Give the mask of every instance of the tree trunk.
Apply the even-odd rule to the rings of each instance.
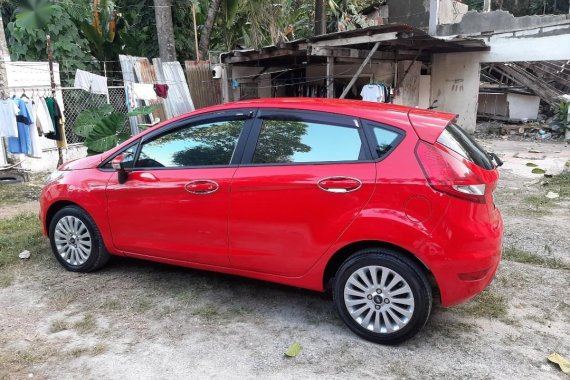
[[[326,34],[326,13],[324,0],[315,0],[314,4],[315,6],[314,29],[314,35],[316,36]]]
[[[215,21],[221,4],[221,0],[210,0],[207,15],[206,21],[202,31],[201,30],[199,45],[199,53],[198,60],[204,60],[207,56],[209,48],[210,38]]]
[[[176,56],[175,43],[171,10],[172,6],[172,0],[153,0],[155,9],[155,16],[160,58],[163,62],[169,62],[176,61]]]
[[[8,49],[4,30],[4,26],[1,13],[0,14],[0,96],[2,99],[7,98],[8,94],[7,71],[5,62],[10,61],[10,57]],[[3,149],[1,142],[0,138],[0,149]]]

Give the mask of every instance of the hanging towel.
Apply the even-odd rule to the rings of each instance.
[[[168,94],[169,86],[166,84],[155,84],[154,86],[154,90],[157,96],[161,97],[162,98],[167,98]]]
[[[0,137],[18,137],[18,128],[16,118],[19,112],[17,105],[10,99],[4,99],[0,101]]]
[[[362,98],[362,100],[366,101],[375,102],[383,102],[384,100],[384,93],[380,86],[375,84],[370,84],[363,86],[363,87],[360,94]]]
[[[125,92],[127,109],[130,111],[136,108],[137,104],[135,96],[133,92],[133,83],[131,82],[125,82]]]
[[[59,128],[61,115],[59,107],[55,99],[51,97],[45,99],[47,107],[49,111],[50,117],[54,127],[54,132],[45,133],[45,137],[52,140],[61,141],[62,137],[61,128]]]
[[[12,101],[17,105],[19,112],[17,116],[16,116],[18,133],[18,137],[8,137],[8,151],[13,154],[31,154],[32,149],[29,125],[30,123],[30,115],[28,114],[28,110],[23,100],[18,98],[13,98]]]
[[[157,97],[156,93],[152,84],[134,83],[132,83],[132,88],[134,96],[139,100],[153,100],[157,99]]]
[[[55,142],[58,148],[67,149],[68,149],[67,141],[65,131],[65,118],[63,114],[60,110],[58,105],[56,101],[56,107],[60,113],[61,117],[59,119],[59,129],[61,138]]]
[[[94,94],[108,95],[107,79],[106,77],[98,75],[85,71],[77,69],[75,74],[74,87],[79,88]]]

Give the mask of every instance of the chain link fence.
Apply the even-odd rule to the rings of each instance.
[[[85,138],[75,135],[74,130],[75,122],[78,116],[82,111],[99,107],[106,104],[111,104],[116,112],[127,113],[127,108],[126,104],[124,87],[109,87],[109,100],[106,95],[92,94],[82,89],[74,88],[62,88],[62,94],[64,106],[65,126],[65,132],[68,144],[73,144],[82,143]],[[128,121],[125,126],[129,132]]]

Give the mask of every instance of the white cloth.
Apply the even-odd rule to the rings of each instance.
[[[362,98],[362,100],[366,101],[375,102],[384,102],[384,92],[380,85],[374,84],[370,84],[363,86],[363,87],[360,94]]]
[[[42,151],[38,132],[36,122],[36,111],[35,113],[36,104],[31,102],[33,100],[29,100],[25,103],[28,111],[30,123],[29,127],[31,144],[31,152],[30,156],[37,158],[40,158],[42,155]]]
[[[19,109],[13,100],[9,99],[2,99],[0,102],[0,137],[18,137],[18,129],[16,117],[19,113]]]
[[[46,103],[45,98],[42,97],[37,99],[36,104],[37,102],[36,119],[36,123],[39,123],[43,133],[45,134],[50,132],[54,133],[55,129]]]
[[[108,95],[107,79],[106,77],[98,75],[85,71],[77,69],[75,74],[74,87],[79,88],[94,94]]]
[[[153,100],[157,99],[157,97],[153,84],[133,83],[132,84],[132,88],[134,96],[139,100]]]

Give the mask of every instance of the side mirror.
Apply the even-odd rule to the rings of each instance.
[[[117,171],[118,175],[118,181],[121,185],[122,184],[126,182],[128,178],[128,173],[123,164],[124,160],[130,156],[132,154],[124,153],[117,156],[111,161],[111,165],[113,169]]]

